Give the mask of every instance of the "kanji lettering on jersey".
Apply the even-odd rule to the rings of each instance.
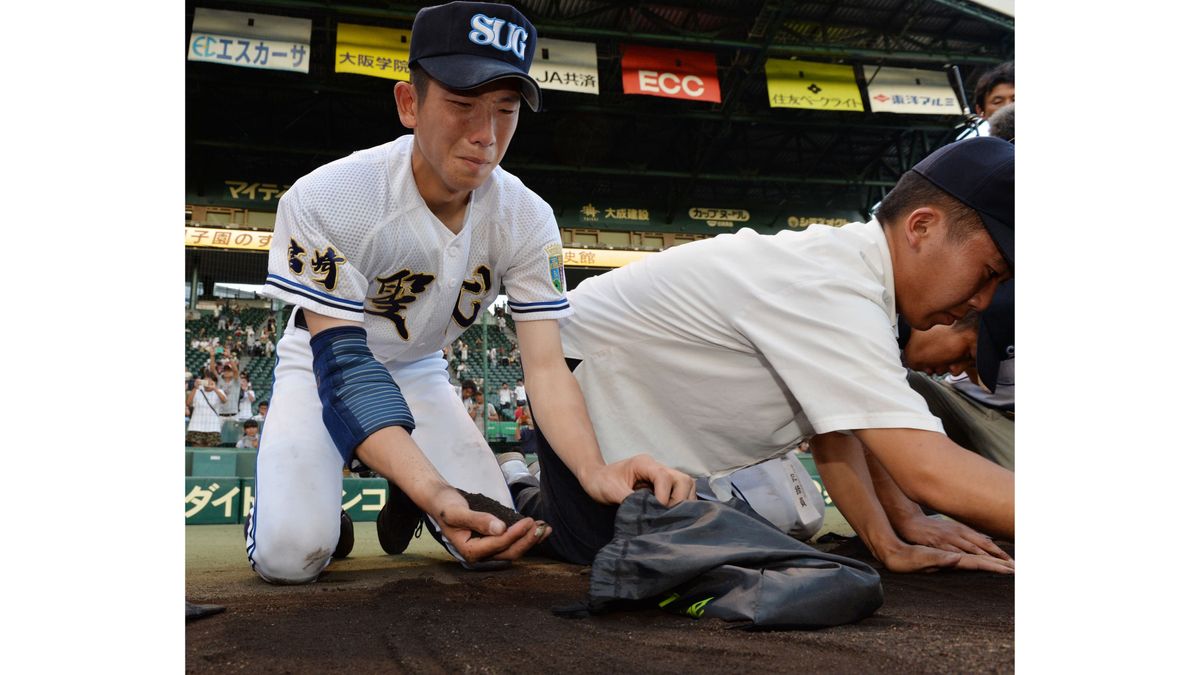
[[[318,250],[314,254],[310,262],[311,266],[311,275],[314,281],[331,291],[337,289],[338,267],[347,261],[334,247],[328,246],[323,252]],[[319,275],[325,275],[319,279]]]
[[[471,278],[464,280],[452,316],[459,325],[465,328],[473,324],[480,310],[481,300],[492,289],[492,276],[490,268],[485,265],[479,265],[476,269]],[[476,295],[476,299],[471,302],[471,313],[468,317],[462,312],[460,306],[464,294]]]
[[[435,279],[434,275],[425,273],[414,273],[407,269],[401,269],[394,274],[376,279],[380,284],[378,293],[369,298],[369,305],[363,309],[365,313],[389,319],[395,325],[398,335],[407,342],[410,336],[404,312],[408,305],[416,300],[418,295],[426,290],[429,284]]]
[[[304,259],[306,251],[293,237],[290,241],[288,249],[288,265],[293,274],[299,275],[303,273],[305,263]]]

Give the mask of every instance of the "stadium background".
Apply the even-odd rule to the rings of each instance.
[[[862,219],[906,169],[962,132],[964,100],[958,99],[940,115],[875,112],[867,82],[881,68],[917,68],[952,88],[960,77],[969,96],[978,75],[1015,54],[1012,17],[960,0],[829,2],[736,1],[602,2],[547,0],[515,3],[539,28],[539,38],[583,43],[595,50],[597,92],[589,94],[544,88],[544,112],[525,112],[503,165],[551,204],[561,227],[569,285],[639,256],[746,226],[765,233]],[[531,558],[507,575],[464,575],[429,538],[417,539],[403,556],[387,556],[377,547],[373,522],[355,522],[355,552],[331,566],[318,584],[296,589],[263,585],[245,568],[240,529],[254,495],[253,452],[219,448],[186,451],[186,508],[186,529],[188,599],[227,605],[225,617],[188,625],[187,669],[205,673],[248,664],[296,671],[396,667],[409,671],[483,671],[616,669],[709,671],[736,662],[753,662],[761,671],[789,670],[816,657],[829,669],[1009,670],[1013,661],[1012,580],[995,577],[906,578],[884,573],[889,603],[878,618],[831,634],[746,637],[725,632],[710,622],[655,621],[653,616],[618,616],[580,626],[554,618],[548,607],[580,598],[588,579],[573,569]],[[214,334],[213,307],[233,302],[246,323],[283,322],[289,309],[254,296],[265,274],[267,242],[278,197],[298,177],[331,160],[403,134],[391,100],[392,79],[338,72],[340,32],[349,25],[405,30],[420,3],[268,1],[187,3],[188,54],[194,54],[198,8],[310,20],[307,73],[241,68],[217,62],[186,61],[185,289],[187,342],[201,329]],[[683,50],[716,66],[706,85],[720,87],[713,102],[629,94],[622,80],[622,61],[643,48]],[[832,64],[851,72],[853,94],[864,110],[846,111],[844,98],[822,109],[788,107],[770,88],[766,71],[781,62],[812,73]],[[383,479],[345,476],[343,505],[356,521],[371,521],[387,496]],[[493,373],[472,343],[473,380],[483,371],[490,401],[499,382],[519,376],[519,370]],[[259,398],[270,398],[270,358],[257,357],[246,365]],[[507,344],[513,335],[499,326],[475,326],[463,337]],[[871,555],[850,539],[843,553],[869,560]],[[185,362],[193,372],[205,356],[185,347]],[[500,451],[507,428],[490,439]]]

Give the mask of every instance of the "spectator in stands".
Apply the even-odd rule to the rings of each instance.
[[[959,135],[957,140],[980,136],[995,135],[991,129],[992,117],[1001,108],[1015,101],[1015,65],[1011,62],[1005,62],[984,73],[977,82],[972,101],[975,115],[971,117],[968,125]]]
[[[474,403],[474,396],[476,392],[476,384],[470,379],[461,380],[461,394],[463,405],[466,410],[470,411]]]
[[[515,346],[511,349],[510,360],[511,365],[517,367],[521,367],[520,356],[520,352],[519,347]]]
[[[458,354],[461,361],[465,363],[468,359],[468,348],[466,344],[463,340],[459,339],[455,346],[455,350]]]
[[[1005,62],[984,73],[976,84],[973,100],[975,113],[987,121],[992,114],[1007,104],[1015,102],[1015,66],[1013,62]]]
[[[504,382],[498,392],[498,399],[500,410],[506,412],[513,407],[513,392],[508,382]]]
[[[526,390],[524,384],[523,379],[518,379],[514,391],[515,401],[518,406],[522,407],[526,406],[527,402]],[[514,347],[514,353],[517,351]]]
[[[223,393],[221,404],[218,408],[218,413],[221,417],[231,419],[237,415],[239,403],[241,396],[240,373],[238,369],[236,359],[231,359],[218,367],[217,355],[219,347],[210,351],[209,369],[215,372],[220,372],[220,377],[215,384]]]
[[[456,366],[455,370],[456,378],[462,381],[469,373],[469,369],[465,361],[460,361]]]
[[[224,315],[219,313],[220,311],[220,306],[218,306],[217,311],[218,312],[217,319],[217,329],[220,331],[224,331],[228,329],[229,325],[227,317]]]
[[[493,368],[497,366],[498,356],[497,348],[493,346],[488,351],[488,359],[490,364]]]
[[[237,442],[236,448],[251,449],[257,449],[259,444],[259,423],[253,419],[247,419],[243,424],[243,434]]]
[[[259,423],[260,427],[265,422],[265,418],[269,407],[269,401],[263,400],[258,402],[257,407],[258,413],[250,418]]]
[[[499,421],[499,416],[494,406],[490,403],[485,402],[484,393],[475,389],[472,405],[467,409],[471,416],[475,421],[476,425],[483,436],[487,439],[486,428],[486,421]]]
[[[186,432],[186,442],[188,446],[205,447],[214,447],[220,444],[221,436],[222,418],[218,412],[219,406],[224,403],[226,397],[223,391],[216,386],[215,377],[211,371],[205,374],[205,378],[195,380],[187,399],[187,405],[192,409]]]
[[[274,348],[273,334],[269,332],[265,335],[263,335],[261,339],[263,344],[264,355],[269,358],[273,356],[275,346]]]
[[[516,420],[516,428],[514,434],[514,440],[519,441],[521,446],[522,453],[528,455],[537,455],[536,449],[537,445],[535,427],[532,417],[522,414]]]
[[[236,417],[239,421],[251,419],[253,413],[253,404],[255,399],[255,395],[251,383],[244,374],[239,376],[240,392],[239,404]]]

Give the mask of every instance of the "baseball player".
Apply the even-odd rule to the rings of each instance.
[[[904,175],[871,222],[762,235],[749,229],[676,247],[587,280],[567,295],[575,313],[560,320],[565,356],[578,360],[575,370],[606,461],[619,461],[635,448],[650,448],[656,460],[694,476],[720,478],[788,453],[809,437],[827,488],[852,525],[886,566],[898,572],[949,566],[1010,572],[1013,562],[985,536],[965,525],[927,518],[916,507],[913,539],[900,540],[879,511],[879,499],[901,498],[926,505],[989,532],[1011,537],[1014,529],[1013,473],[955,445],[906,379],[896,336],[898,314],[919,330],[948,323],[987,306],[999,283],[1013,275],[1013,145],[995,138],[977,138],[941,148]],[[876,499],[863,446],[894,481]],[[540,503],[513,480],[522,513],[540,512]],[[539,447],[543,491],[552,465]],[[562,531],[566,519],[546,518]]]
[[[422,9],[415,18],[410,46],[411,82],[396,83],[394,94],[400,121],[414,133],[332,162],[297,180],[280,201],[264,292],[296,306],[279,343],[271,410],[262,431],[257,466],[257,495],[247,530],[247,552],[252,568],[269,583],[300,583],[314,580],[339,544],[342,467],[356,459],[386,477],[394,486],[379,522],[381,541],[389,552],[403,551],[423,512],[449,551],[466,564],[487,560],[511,561],[554,534],[543,524],[527,518],[507,527],[494,515],[473,511],[455,488],[485,495],[511,508],[512,501],[496,460],[450,384],[442,348],[453,343],[505,287],[522,352],[530,399],[537,408],[542,429],[593,500],[617,504],[639,484],[652,484],[661,501],[676,502],[695,494],[692,480],[643,456],[609,465],[603,463],[578,387],[564,363],[556,320],[570,315],[559,235],[550,206],[499,166],[515,130],[522,98],[536,112],[542,92],[528,73],[535,51],[536,29],[520,12],[504,4],[458,2]]]

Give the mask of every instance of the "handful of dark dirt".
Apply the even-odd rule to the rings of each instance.
[[[488,513],[495,516],[505,523],[506,527],[511,526],[524,519],[522,515],[487,496],[477,493],[468,493],[461,489],[457,491],[463,496],[471,510]],[[472,534],[472,539],[481,536],[477,534]]]

